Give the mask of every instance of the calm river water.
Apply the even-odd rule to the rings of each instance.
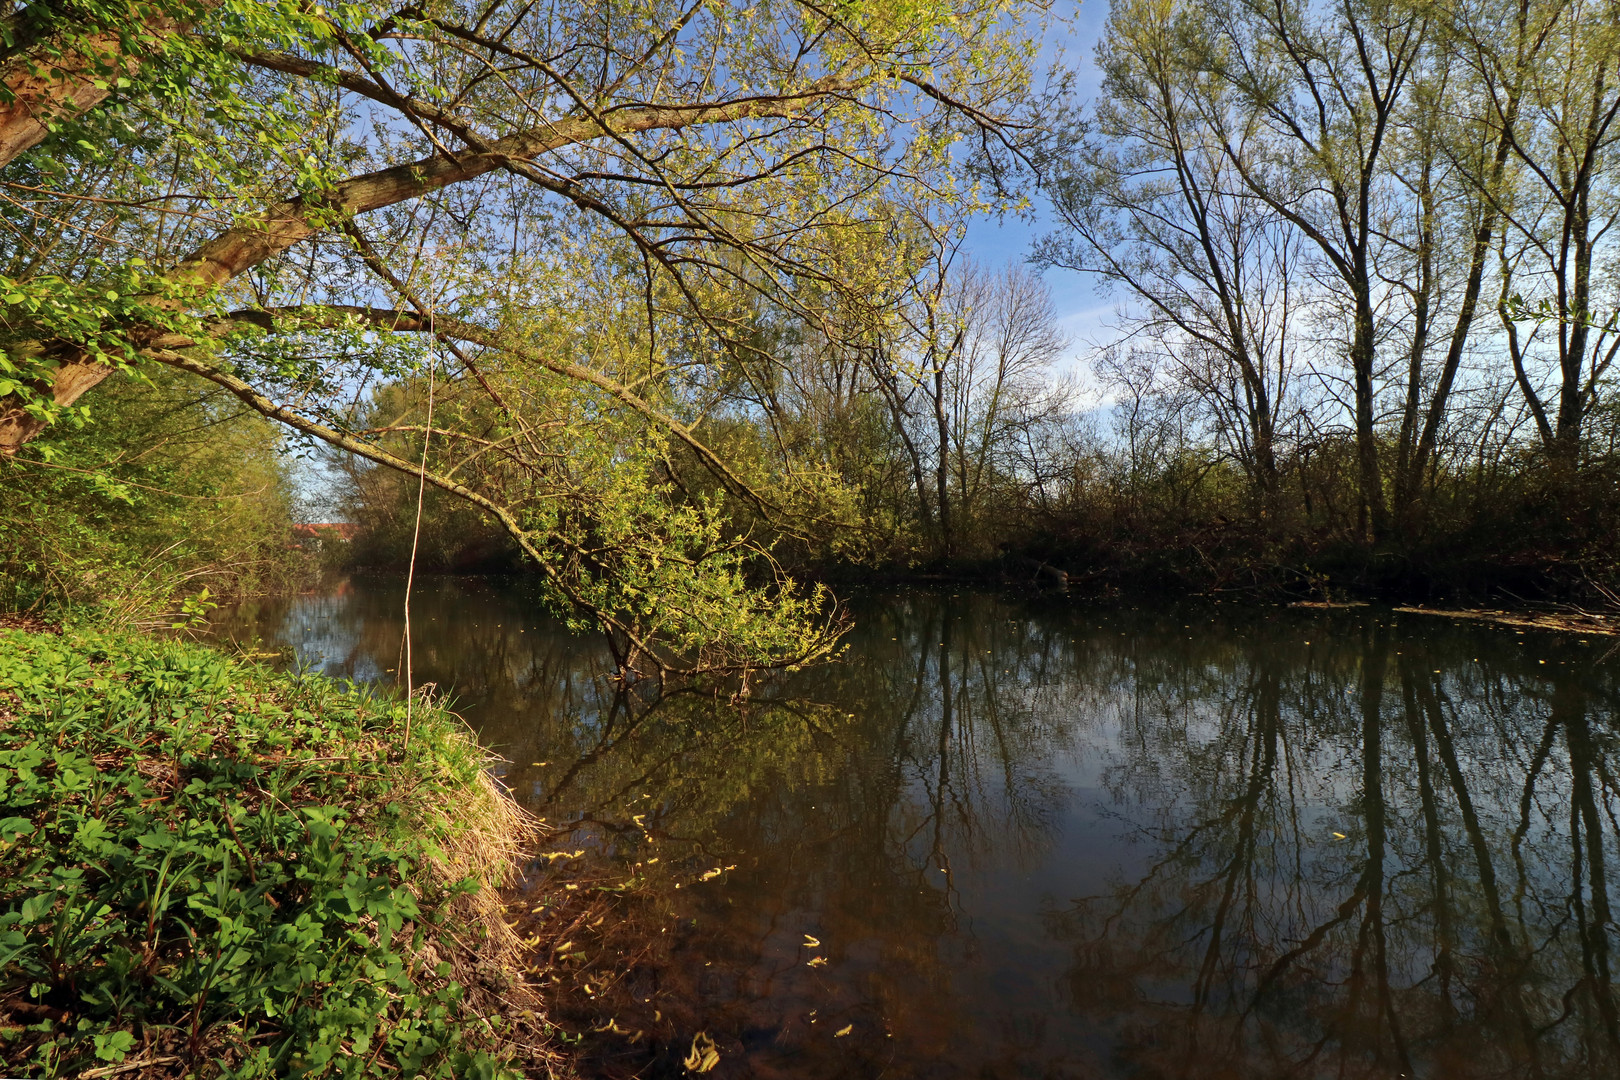
[[[1072,600],[921,591],[860,596],[844,660],[768,687],[742,708],[677,696],[648,708],[614,696],[595,646],[564,634],[521,585],[441,578],[419,583],[412,603],[417,681],[435,681],[508,765],[503,779],[529,808],[642,883],[663,960],[623,982],[647,1015],[601,1015],[627,1031],[682,1017],[679,1036],[626,1042],[604,1070],[675,1076],[695,1030],[711,1033],[722,1056],[714,1077],[1620,1077],[1620,997],[1616,991],[1620,784],[1616,643],[1611,639],[1478,627],[1371,611],[1098,610]],[[392,680],[399,664],[401,584],[351,581],[322,594],[245,606],[220,620],[224,634],[294,649],[300,663],[357,680]]]

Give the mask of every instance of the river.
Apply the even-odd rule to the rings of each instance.
[[[1619,944],[1609,870],[1620,858],[1620,735],[1614,639],[1489,627],[1366,609],[1323,612],[1221,607],[1099,608],[1072,599],[942,591],[875,592],[850,599],[855,625],[842,661],[767,684],[741,706],[681,694],[652,704],[614,692],[599,648],[562,630],[521,582],[444,578],[419,581],[412,599],[415,681],[435,683],[505,764],[499,771],[517,798],[559,831],[540,860],[534,874],[548,889],[590,859],[588,881],[627,881],[645,947],[568,983],[557,1013],[584,1032],[589,1067],[610,1075],[678,1076],[699,1030],[720,1055],[713,1077],[1611,1077],[1620,1075],[1620,1000],[1612,976]],[[220,634],[285,650],[302,666],[355,680],[393,682],[400,664],[402,583],[353,579],[318,593],[222,612]]]

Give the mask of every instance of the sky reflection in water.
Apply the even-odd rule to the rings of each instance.
[[[568,822],[626,863],[659,853],[684,890],[658,898],[684,930],[675,970],[651,978],[722,1042],[721,1076],[1230,1077],[1620,1076],[1612,884],[1620,843],[1614,642],[1359,612],[1098,611],[1069,600],[923,592],[861,597],[847,659],[769,688],[741,711],[686,697],[629,709],[600,675],[603,654],[546,619],[521,584],[443,579],[420,583],[412,603],[417,680],[436,682],[510,766],[504,776],[520,799],[551,822]],[[398,583],[352,581],[329,594],[244,606],[222,620],[223,633],[293,646],[303,664],[359,679],[394,679],[402,631]],[[619,1063],[655,1075],[680,1075],[672,1049],[648,1058],[644,1044]],[[699,869],[737,867],[700,883]]]

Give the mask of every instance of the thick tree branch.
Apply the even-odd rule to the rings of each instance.
[[[0,167],[43,140],[55,122],[83,113],[100,104],[111,93],[119,77],[127,78],[138,71],[144,58],[127,50],[131,41],[157,47],[218,4],[220,0],[193,0],[169,5],[170,11],[154,10],[155,4],[131,5],[128,19],[104,29],[75,28],[74,32],[38,32],[39,24],[49,25],[49,0],[39,1],[6,20],[9,35],[23,40],[0,64]]]
[[[847,80],[822,80],[798,92],[688,105],[639,106],[613,112],[609,129],[588,118],[564,118],[487,143],[488,149],[446,157],[437,155],[341,181],[318,199],[299,198],[286,201],[209,241],[175,267],[171,278],[199,285],[218,285],[327,228],[333,218],[367,212],[396,204],[491,173],[511,162],[523,162],[564,147],[606,136],[655,130],[669,130],[755,118],[790,118],[816,101],[847,92],[856,85]]]
[[[797,92],[687,105],[637,106],[613,112],[608,130],[595,120],[574,118],[561,119],[487,143],[487,148],[454,155],[438,155],[355,177],[335,185],[320,197],[289,199],[225,231],[182,260],[165,275],[168,283],[204,291],[222,284],[350,216],[401,203],[515,164],[520,166],[542,154],[607,135],[682,128],[754,118],[792,118],[817,101],[848,92],[856,84],[844,79],[823,79]],[[58,407],[68,406],[110,374],[112,369],[70,349],[63,357],[49,384],[34,388]],[[26,401],[14,394],[0,399],[0,454],[10,455],[44,429],[46,422],[25,409]]]

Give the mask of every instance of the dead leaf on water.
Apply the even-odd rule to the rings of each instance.
[[[539,853],[539,858],[543,858],[551,862],[555,862],[559,860],[579,858],[585,854],[585,849],[579,849],[572,852],[545,852]]]
[[[707,1073],[718,1065],[720,1056],[713,1040],[707,1033],[699,1031],[693,1038],[690,1052],[683,1061],[684,1068],[693,1073]]]
[[[835,1032],[835,1038],[847,1036],[852,1032],[853,1024],[850,1024]]]

